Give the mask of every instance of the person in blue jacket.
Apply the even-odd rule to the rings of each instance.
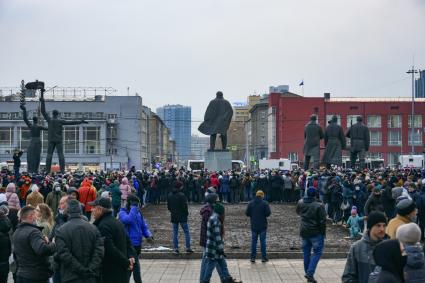
[[[142,238],[147,238],[148,242],[152,242],[153,238],[152,234],[140,211],[140,200],[136,195],[130,194],[127,199],[126,207],[122,208],[121,209],[118,215],[119,220],[124,224],[126,231],[135,250],[136,250],[137,256],[132,273],[133,273],[133,278],[135,283],[142,283],[140,269],[139,256],[141,252]]]

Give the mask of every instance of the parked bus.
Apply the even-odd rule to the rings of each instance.
[[[188,160],[187,163],[187,169],[188,171],[197,172],[203,171],[205,168],[205,161],[203,160]],[[239,160],[232,160],[232,170],[237,172],[241,172],[244,168],[245,170],[245,165],[243,161]]]

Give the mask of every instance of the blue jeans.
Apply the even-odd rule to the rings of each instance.
[[[220,263],[215,266],[222,282],[231,276],[230,275],[227,266],[227,264],[225,260],[221,260]],[[204,278],[206,273],[207,267],[207,261],[209,265],[210,264],[211,264],[205,255],[205,248],[203,248],[203,254],[201,262],[200,277],[200,282],[202,283],[206,281]],[[210,273],[212,274],[213,269]],[[211,266],[208,267],[211,268]]]
[[[185,243],[186,249],[190,249],[190,239],[189,228],[187,222],[183,223],[180,223],[180,225],[182,228],[184,232],[185,238]],[[171,223],[173,224],[173,243],[174,249],[178,250],[178,233],[179,223]]]
[[[318,263],[322,254],[324,245],[324,236],[321,234],[315,236],[307,238],[302,238],[302,245],[304,261],[304,266],[305,274],[308,275],[313,276],[315,272]],[[313,250],[313,255],[311,255],[311,250]]]
[[[228,272],[227,264],[224,258],[217,259],[213,259],[207,258],[204,254],[202,261],[203,267],[203,269],[201,264],[201,275],[200,282],[202,283],[207,282],[211,279],[214,268],[217,268],[217,273],[218,271],[221,281],[222,282],[223,282],[230,277],[229,270]]]
[[[256,258],[257,250],[257,245],[258,237],[260,237],[260,242],[262,258],[264,259],[267,258],[266,253],[266,231],[268,230],[261,231],[263,232],[258,233],[252,230],[252,237],[251,254],[251,258]]]

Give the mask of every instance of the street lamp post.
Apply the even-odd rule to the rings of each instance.
[[[412,96],[411,115],[411,120],[410,118],[411,124],[411,153],[413,156],[414,152],[414,116],[415,108],[414,104],[415,100],[414,93],[415,95],[415,74],[419,71],[415,69],[413,64],[412,69],[411,69],[406,72],[407,74],[411,74],[412,76]]]

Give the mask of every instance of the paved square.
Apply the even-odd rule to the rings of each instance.
[[[292,283],[305,282],[302,260],[295,260],[280,259],[276,260],[271,260],[265,264],[258,260],[256,264],[252,264],[247,260],[227,260],[230,273],[235,279],[241,279],[244,283],[253,282],[259,283],[262,282],[268,283],[275,282],[290,282]],[[199,282],[200,260],[141,260],[142,278],[142,282],[153,283],[168,283],[173,282],[195,283]],[[320,260],[315,278],[320,282],[332,283],[341,282],[341,278],[346,260]],[[220,282],[216,271],[214,271],[211,282],[218,283]]]

